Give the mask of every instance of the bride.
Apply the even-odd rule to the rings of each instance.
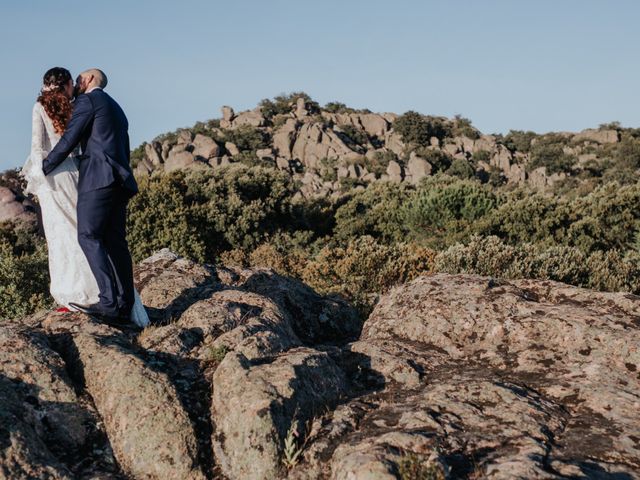
[[[70,304],[87,305],[98,302],[99,289],[85,256],[78,243],[76,210],[78,194],[78,180],[79,174],[76,155],[72,154],[49,175],[45,176],[42,169],[42,162],[57,143],[64,132],[73,110],[72,101],[74,89],[70,71],[56,66],[46,72],[43,79],[43,86],[32,112],[32,132],[31,153],[22,170],[22,174],[28,184],[24,191],[37,197],[41,208],[43,228],[47,242],[50,278],[50,292],[55,301],[62,307],[57,310],[67,312],[74,309]],[[136,291],[134,305],[131,315],[131,321],[141,327],[148,325],[149,319]]]

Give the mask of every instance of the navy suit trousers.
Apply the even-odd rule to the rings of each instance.
[[[101,307],[108,311],[115,311],[119,309],[131,309],[134,303],[133,268],[126,238],[126,211],[130,193],[119,186],[113,185],[108,187],[79,194],[77,210],[78,232],[78,240],[97,282],[100,291],[99,300]]]

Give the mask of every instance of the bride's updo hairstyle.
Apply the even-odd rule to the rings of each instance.
[[[70,100],[65,93],[65,87],[72,78],[70,73],[67,69],[60,67],[54,67],[47,71],[43,78],[43,86],[37,101],[43,105],[45,111],[52,121],[56,133],[62,135],[71,117],[73,108]]]

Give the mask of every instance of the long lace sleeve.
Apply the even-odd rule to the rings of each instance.
[[[32,113],[32,137],[30,154],[21,172],[27,183],[26,192],[35,194],[40,186],[46,181],[42,169],[42,163],[50,148],[50,143],[47,134],[40,104],[35,104]]]

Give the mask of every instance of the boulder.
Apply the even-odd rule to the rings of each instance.
[[[191,143],[193,139],[193,134],[190,130],[186,129],[180,129],[178,133],[178,144],[182,144],[186,145]]]
[[[454,361],[467,367],[474,363],[500,371],[502,377],[527,386],[522,392],[538,392],[544,402],[561,407],[562,428],[553,434],[554,444],[546,446],[549,462],[558,464],[558,469],[574,474],[579,465],[593,462],[590,468],[617,469],[640,464],[640,455],[635,445],[636,418],[631,412],[637,408],[640,379],[635,373],[640,363],[640,331],[636,320],[640,311],[640,298],[632,295],[594,292],[549,281],[526,280],[503,282],[476,276],[440,274],[419,279],[393,291],[381,300],[365,324],[361,340],[390,339],[419,343],[445,353]],[[543,475],[532,470],[531,476]]]
[[[235,113],[233,108],[229,106],[223,106],[221,109],[222,114],[222,118],[220,122],[220,128],[229,128],[232,126],[232,122],[235,117]]]
[[[90,420],[90,415],[81,408],[72,384],[66,373],[64,363],[60,357],[51,347],[43,335],[31,334],[9,326],[0,326],[0,375],[5,378],[32,391],[33,402],[28,406],[34,410],[33,417],[38,417],[43,424],[36,429],[47,433],[48,440],[54,448],[71,449],[81,449],[89,436],[84,423]]]
[[[238,114],[233,120],[232,124],[232,128],[237,128],[246,125],[256,127],[261,127],[265,125],[265,119],[261,112],[259,108],[258,109],[250,111],[243,112]]]
[[[283,126],[276,130],[273,135],[273,147],[280,157],[284,158],[286,160],[292,160],[292,149],[296,136],[298,125],[295,119],[291,118],[286,121]]]
[[[258,149],[256,152],[256,156],[260,159],[266,159],[273,160],[274,156],[273,154],[273,150],[270,148],[266,148],[264,149]]]
[[[398,162],[391,160],[387,167],[386,172],[389,177],[389,180],[396,183],[400,183],[403,179],[403,170]]]
[[[358,115],[358,119],[363,128],[368,135],[372,137],[384,138],[385,134],[386,134],[390,127],[389,123],[382,115],[378,114],[371,113],[369,114],[362,114]]]
[[[212,138],[205,136],[201,134],[197,134],[193,141],[193,146],[194,148],[192,153],[196,157],[200,157],[205,160],[208,160],[215,157],[219,157],[221,153],[221,149],[219,145]]]
[[[295,116],[300,119],[306,117],[309,113],[306,106],[306,101],[304,97],[301,97],[297,98],[296,103]]]
[[[78,325],[73,333],[67,333],[66,324],[61,330],[54,315],[46,324],[52,333],[61,333],[70,335],[67,348],[68,363],[73,363],[104,422],[104,426],[115,454],[122,468],[135,478],[161,479],[174,478],[201,480],[206,478],[197,464],[198,445],[192,424],[180,401],[177,392],[165,373],[159,371],[159,365],[148,362],[144,354],[136,352],[125,336],[115,329],[89,321],[83,321],[84,314],[76,314]]]
[[[613,129],[587,129],[578,133],[573,136],[573,140],[576,142],[583,141],[591,141],[596,142],[602,144],[617,143],[620,139],[620,135],[618,131]]]
[[[198,300],[205,298],[211,293],[218,281],[215,270],[211,267],[206,265],[202,266],[176,255],[168,249],[162,249],[138,264],[134,270],[134,279],[142,301],[152,318],[165,322],[182,314],[187,308]]]
[[[355,153],[349,148],[337,133],[329,129],[325,129],[323,125],[319,123],[312,122],[303,124],[299,130],[291,151],[292,157],[300,160],[305,167],[317,168],[319,160],[326,158],[346,159]]]
[[[432,171],[432,167],[430,163],[426,160],[422,158],[415,154],[415,152],[411,152],[410,158],[407,167],[408,171],[412,178],[412,182],[415,184],[419,183],[424,177],[431,175]]]
[[[0,445],[0,478],[7,479],[36,479],[59,480],[71,480],[76,477],[52,454],[38,434],[34,425],[37,421],[29,410],[29,404],[26,397],[20,394],[15,383],[0,374],[0,437],[2,441]],[[44,424],[40,427],[44,430]]]
[[[623,293],[601,293],[544,280],[502,280],[472,275],[437,274],[419,277],[380,296],[364,326],[353,308],[339,299],[321,296],[300,282],[265,269],[199,265],[164,249],[135,267],[135,282],[154,322],[140,334],[118,331],[82,314],[43,313],[0,327],[0,478],[171,478],[288,479],[415,478],[635,478],[640,467],[637,412],[640,395],[640,297]],[[326,182],[316,186],[312,171],[305,187],[333,189],[339,185]],[[292,450],[301,452],[296,465],[282,465]]]
[[[168,155],[164,163],[164,171],[169,172],[190,167],[195,161],[194,154],[186,150],[184,144],[179,144],[170,150]]]
[[[32,222],[36,220],[36,214],[30,209],[19,198],[13,191],[6,187],[0,186],[0,222],[11,221],[23,221]]]
[[[386,148],[394,153],[399,156],[404,155],[405,145],[402,139],[401,135],[392,130],[390,130],[385,136],[385,148]]]
[[[161,152],[161,145],[157,142],[146,143],[144,147],[145,156],[151,163],[155,167],[159,167],[163,162]]]
[[[232,157],[240,154],[240,150],[239,149],[234,143],[230,142],[226,142],[225,144],[225,148],[229,153]]]
[[[212,416],[217,428],[213,440],[215,454],[222,470],[229,478],[250,480],[278,478],[280,472],[283,443],[290,428],[294,428],[301,433],[304,423],[335,403],[347,387],[347,381],[343,373],[326,353],[304,348],[298,348],[273,358],[252,362],[241,354],[233,353],[226,355],[213,377]]]

